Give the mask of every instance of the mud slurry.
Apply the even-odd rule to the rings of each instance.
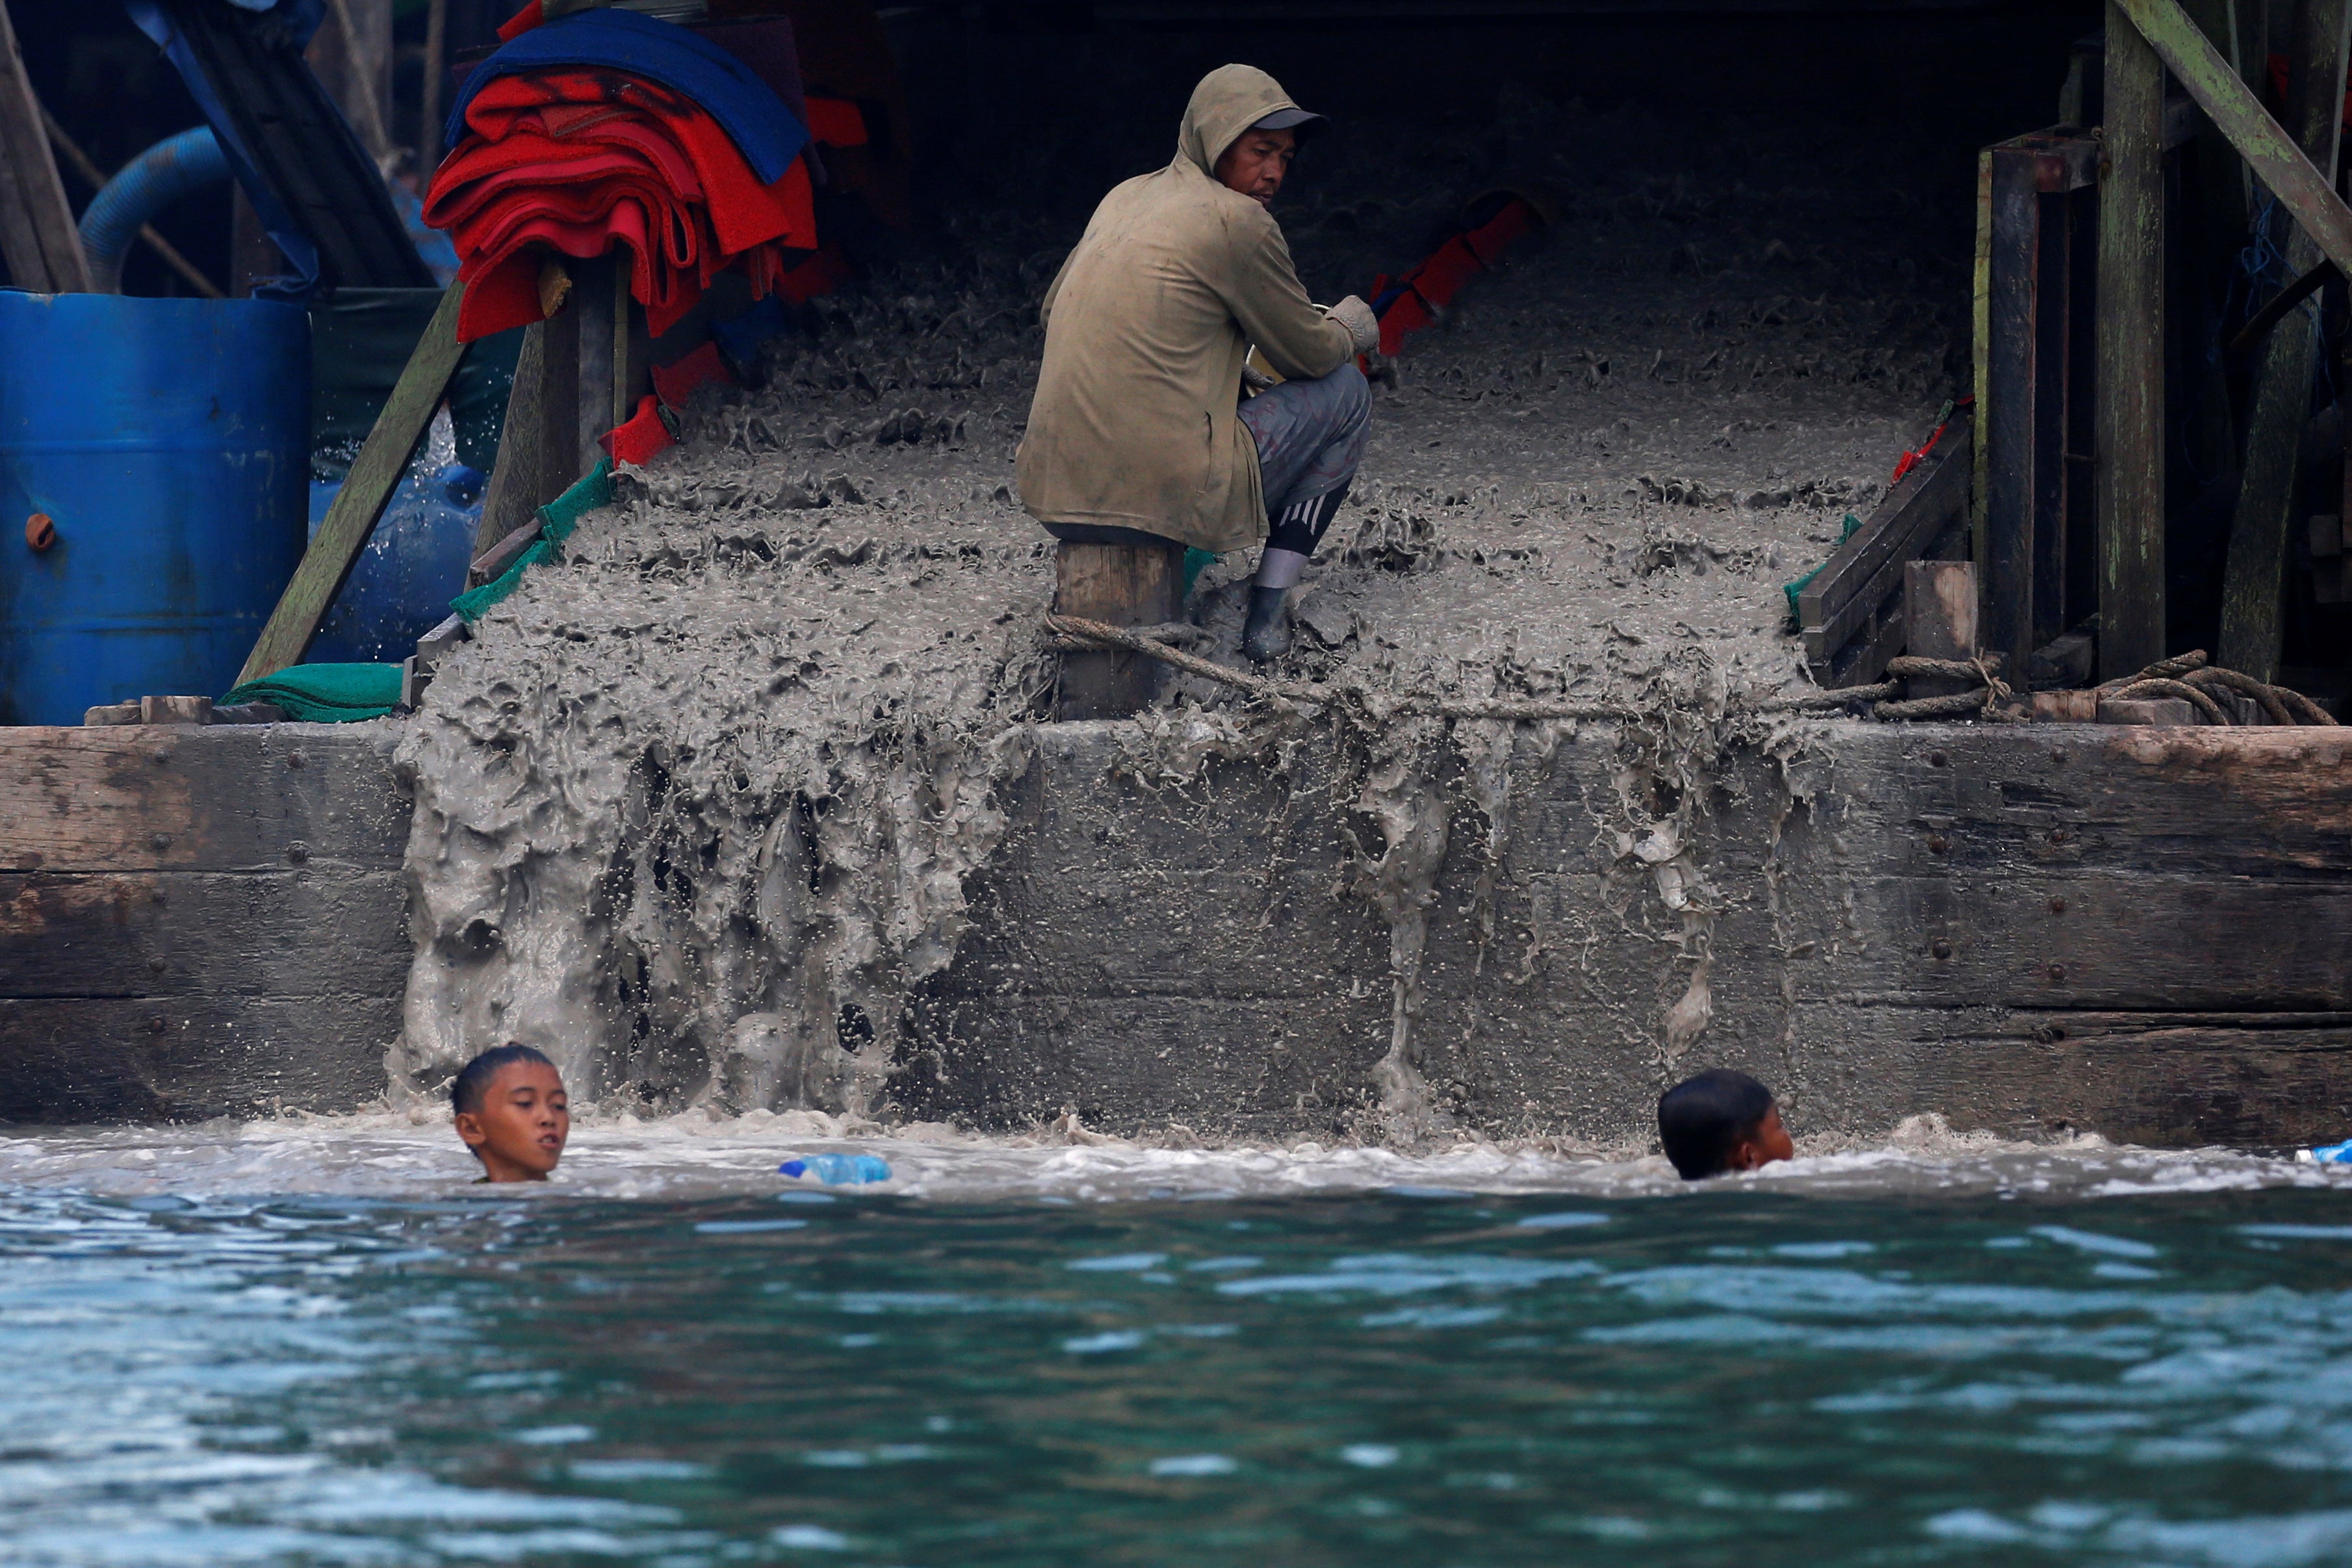
[[[963,885],[1011,831],[1002,803],[1049,707],[1055,665],[1036,637],[1052,590],[1051,544],[1017,507],[1013,465],[1041,345],[1034,302],[1084,218],[1001,204],[946,214],[938,235],[833,299],[769,351],[760,389],[706,393],[687,414],[685,441],[640,472],[443,667],[400,750],[415,789],[413,968],[394,1085],[427,1089],[487,1044],[512,1038],[546,1049],[579,1089],[607,1103],[886,1113],[909,988],[950,964],[968,917]],[[1627,153],[1656,143],[1637,121],[1583,115],[1509,89],[1486,131],[1424,139],[1404,156],[1339,151],[1278,208],[1312,290],[1327,299],[1413,262],[1465,198],[1506,177],[1550,187],[1562,214],[1411,345],[1380,391],[1365,475],[1293,603],[1301,634],[1282,673],[1390,691],[1591,696],[1649,716],[1621,728],[1618,799],[1598,808],[1626,873],[1681,930],[1689,984],[1664,1009],[1628,998],[1626,1022],[1657,1040],[1663,1071],[1703,1040],[1708,1019],[1704,813],[1726,754],[1748,746],[1791,756],[1817,743],[1802,727],[1739,717],[1735,699],[1803,684],[1780,584],[1817,564],[1925,429],[1951,383],[1965,256],[1912,204],[1851,201],[1903,161],[1831,170],[1755,131],[1663,173]],[[1138,733],[1139,764],[1195,775],[1207,758],[1334,747],[1349,783],[1319,806],[1357,848],[1353,888],[1389,916],[1396,1004],[1370,1135],[1410,1139],[1443,1127],[1418,1080],[1412,1035],[1428,898],[1452,834],[1508,835],[1508,726],[1423,720],[1381,724],[1243,714],[1222,687],[1183,678]],[[1191,606],[1208,656],[1236,665],[1250,552],[1204,572]]]

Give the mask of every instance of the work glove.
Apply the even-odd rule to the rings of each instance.
[[[1350,295],[1334,305],[1324,308],[1326,317],[1346,327],[1351,334],[1355,353],[1368,353],[1377,349],[1381,333],[1380,323],[1370,305],[1360,297]]]
[[[1244,359],[1241,371],[1242,387],[1246,394],[1254,397],[1269,390],[1276,383],[1274,378],[1258,370],[1249,360]]]

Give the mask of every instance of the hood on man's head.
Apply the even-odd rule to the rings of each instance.
[[[1302,110],[1270,75],[1255,67],[1234,64],[1221,67],[1205,76],[1196,87],[1184,113],[1180,134],[1180,155],[1213,177],[1217,160],[1247,131],[1270,116],[1278,116],[1276,128],[1287,128],[1324,118]]]

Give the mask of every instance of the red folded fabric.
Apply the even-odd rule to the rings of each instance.
[[[775,289],[786,275],[786,253],[816,247],[813,193],[806,163],[796,159],[781,180],[761,185],[717,120],[680,93],[610,69],[577,68],[508,76],[486,86],[467,110],[467,135],[437,172],[425,204],[425,220],[449,233],[467,287],[458,333],[467,341],[541,319],[537,277],[550,253],[586,259],[620,248],[630,254],[632,295],[646,308],[648,329],[658,336],[685,316],[720,270],[744,271],[757,298]]]
[[[869,141],[869,135],[863,110],[857,103],[849,99],[812,96],[806,99],[806,122],[812,137],[822,145],[837,148],[864,146]]]
[[[732,385],[735,378],[728,371],[717,343],[707,340],[691,352],[668,366],[657,365],[651,369],[651,380],[661,402],[674,408],[685,406],[698,388],[713,382]]]
[[[658,397],[649,392],[642,401],[632,419],[599,438],[601,446],[616,462],[643,465],[675,442],[660,415]]]

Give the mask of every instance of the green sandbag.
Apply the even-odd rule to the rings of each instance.
[[[557,498],[538,509],[541,538],[525,549],[499,578],[467,591],[450,601],[450,607],[469,626],[515,591],[526,570],[553,558],[559,546],[574,531],[582,516],[612,503],[613,488],[610,461],[600,458],[595,467]]]
[[[351,722],[384,716],[401,700],[403,668],[398,664],[314,664],[290,666],[276,674],[241,684],[218,700],[221,706],[265,702],[284,709],[292,719],[307,722]]]

